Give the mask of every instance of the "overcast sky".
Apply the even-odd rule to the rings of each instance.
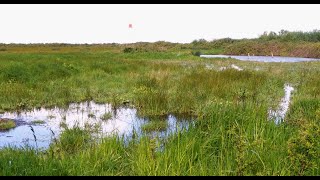
[[[265,31],[273,31],[277,32],[283,29],[294,31],[310,31],[314,29],[320,29],[320,5],[316,4],[310,5],[306,4],[288,5],[248,5],[210,4],[206,5],[202,4],[197,5],[193,4],[185,5],[140,5],[136,4],[126,5],[119,4],[89,5],[12,5],[0,4],[0,43],[50,43],[54,42],[63,43],[126,43],[142,41],[147,42],[161,41],[180,42],[190,42],[195,39],[203,38],[209,40],[228,37],[233,38],[250,38],[257,37]],[[132,24],[132,28],[129,28],[129,24]]]

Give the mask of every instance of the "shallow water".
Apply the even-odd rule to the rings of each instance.
[[[269,110],[269,119],[273,119],[274,120],[276,124],[282,123],[289,108],[290,102],[290,100],[291,94],[294,89],[293,87],[287,84],[286,84],[284,88],[285,94],[283,98],[282,98],[279,106],[277,110]]]
[[[52,141],[60,135],[63,130],[60,124],[65,124],[68,128],[72,128],[76,126],[83,128],[86,126],[98,127],[99,135],[106,136],[113,134],[126,137],[130,137],[134,130],[138,135],[142,135],[141,126],[149,121],[147,118],[138,117],[136,109],[123,107],[114,110],[110,104],[97,104],[93,102],[86,102],[84,103],[78,103],[70,104],[69,108],[65,109],[58,108],[48,109],[43,108],[30,111],[26,111],[18,113],[17,112],[0,114],[0,118],[7,118],[25,122],[19,126],[8,131],[4,131],[0,132],[0,148],[7,146],[23,147],[28,146],[39,149],[44,149],[48,148]],[[165,136],[175,132],[178,129],[188,128],[190,121],[183,119],[178,119],[173,115],[168,115],[166,118],[168,125],[167,130],[162,132],[152,132],[152,135]],[[112,112],[112,118],[108,120],[104,121],[99,117],[108,112]],[[44,121],[44,124],[33,124],[34,120],[39,120]]]
[[[48,109],[43,108],[20,112],[7,112],[3,114],[0,114],[0,118],[6,118],[13,119],[18,122],[19,125],[15,128],[7,131],[0,131],[0,149],[7,146],[24,147],[28,146],[30,147],[40,149],[45,149],[49,147],[53,140],[59,137],[64,128],[60,125],[65,124],[68,128],[79,127],[84,128],[85,126],[98,127],[98,134],[102,136],[107,136],[113,134],[126,137],[131,137],[133,132],[135,132],[139,135],[143,134],[141,127],[150,121],[148,118],[138,117],[136,108],[122,107],[114,110],[110,104],[97,104],[93,102],[86,102],[82,103],[71,103],[67,109],[58,108]],[[189,120],[193,118],[179,118],[173,115],[168,115],[165,119],[168,124],[168,128],[164,131],[156,132],[158,131],[151,132],[150,135],[155,136],[164,137],[176,132],[179,129],[186,129],[195,122]],[[278,109],[274,110],[269,110],[269,119],[273,119],[277,125],[281,123],[285,117],[289,107],[291,94],[294,89],[291,85],[286,84],[284,88],[285,94],[281,101]],[[101,120],[101,116],[108,112],[112,113],[112,118],[105,121]],[[43,124],[33,124],[35,120],[45,121]]]
[[[309,58],[291,57],[271,56],[243,56],[225,55],[200,55],[200,57],[209,58],[232,58],[244,61],[250,61],[267,62],[295,62],[312,61],[320,61],[320,59],[314,58]]]
[[[232,64],[231,63],[231,68],[235,69],[239,71],[242,71],[243,69],[236,65]]]
[[[235,69],[239,71],[240,71],[244,70],[240,67],[234,64],[231,64],[230,67],[221,67],[217,70],[220,71],[222,71],[230,68]],[[205,64],[205,69],[212,70],[214,70],[214,65],[210,64]]]

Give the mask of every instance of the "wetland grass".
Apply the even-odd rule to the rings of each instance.
[[[119,107],[125,101],[129,101],[138,111],[139,116],[147,117],[158,116],[166,116],[170,114],[186,114],[197,117],[194,125],[187,130],[182,130],[162,140],[163,148],[154,137],[144,136],[127,140],[121,137],[113,136],[107,137],[97,142],[87,130],[77,128],[69,129],[63,132],[57,142],[52,144],[49,149],[42,152],[32,149],[5,148],[0,150],[0,175],[273,175],[319,175],[319,140],[320,85],[319,62],[285,63],[269,63],[247,62],[230,59],[219,59],[207,60],[192,55],[188,49],[178,49],[181,55],[177,57],[177,49],[172,49],[162,52],[138,52],[122,53],[122,47],[106,46],[91,46],[90,50],[82,51],[84,47],[61,47],[53,51],[51,46],[40,47],[41,53],[28,46],[12,48],[0,53],[1,62],[0,67],[0,109],[11,110],[26,109],[36,107],[62,107],[69,103],[90,100],[98,102],[109,102]],[[295,87],[285,121],[277,125],[268,119],[268,109],[272,107],[276,108],[284,94],[282,86],[287,82]],[[165,128],[165,121],[150,121],[151,125],[145,124],[146,132]],[[245,70],[226,69],[218,72],[219,67],[228,67],[234,64]],[[216,69],[205,69],[205,63],[210,63]],[[260,70],[254,70],[258,66]]]

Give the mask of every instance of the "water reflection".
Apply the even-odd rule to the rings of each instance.
[[[0,118],[6,118],[13,119],[17,121],[24,122],[17,127],[8,131],[4,131],[0,132],[0,147],[10,146],[21,147],[29,146],[36,148],[44,149],[48,148],[52,141],[60,135],[63,130],[63,126],[70,128],[77,126],[83,129],[85,126],[98,127],[98,135],[105,136],[115,134],[126,137],[131,137],[134,132],[140,135],[142,134],[141,127],[150,121],[148,117],[139,117],[135,108],[123,107],[115,109],[109,104],[97,104],[91,101],[91,102],[78,103],[70,104],[69,108],[65,109],[59,108],[48,109],[42,108],[18,113],[16,112],[11,113],[7,112],[0,115]],[[165,131],[157,132],[151,132],[151,136],[166,136],[177,131],[179,129],[186,129],[190,124],[191,120],[180,119],[173,115],[168,115],[163,120],[167,121],[168,127]],[[111,113],[112,117],[108,120],[102,120],[101,117],[106,113]],[[35,124],[34,121],[44,121],[44,124]]]

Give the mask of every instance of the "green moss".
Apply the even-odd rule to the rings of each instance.
[[[0,119],[0,130],[8,130],[16,127],[16,122],[15,124],[14,120],[8,119]]]

